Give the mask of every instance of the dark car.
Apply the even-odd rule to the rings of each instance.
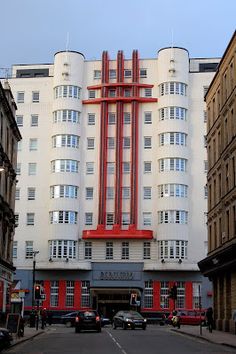
[[[107,325],[110,325],[111,324],[111,320],[109,318],[105,317],[102,315],[101,316],[101,326],[103,327]]]
[[[62,315],[61,318],[61,323],[66,325],[66,327],[71,327],[75,325],[75,320],[78,313],[77,310],[76,312],[72,312],[65,315]]]
[[[137,328],[143,328],[141,329],[145,330],[147,325],[147,320],[139,313],[135,311],[119,311],[113,318],[113,329],[116,329],[117,327],[121,327],[125,330],[128,328],[134,329]]]
[[[75,321],[75,332],[78,333],[82,330],[96,330],[97,332],[101,332],[101,318],[96,310],[87,310],[85,311],[78,311]]]
[[[8,329],[4,328],[0,328],[0,352],[3,349],[8,348],[10,346],[11,342],[13,339]]]

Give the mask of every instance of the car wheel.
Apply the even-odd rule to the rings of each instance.
[[[101,328],[102,327],[98,328],[97,332],[100,333],[101,332]]]
[[[146,325],[142,326],[142,329],[145,330],[146,330]]]
[[[77,328],[75,328],[75,333],[80,333],[80,328],[75,327]]]
[[[71,327],[72,325],[71,321],[67,321],[65,324],[67,328]]]
[[[112,328],[115,329],[118,327],[116,325],[114,321],[112,324]]]
[[[126,330],[127,328],[126,324],[124,322],[122,326],[123,330]]]

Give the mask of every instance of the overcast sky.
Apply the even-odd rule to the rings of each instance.
[[[0,68],[8,67],[16,63],[51,63],[55,52],[67,49],[83,52],[86,59],[100,59],[103,50],[108,50],[111,58],[115,58],[118,50],[123,49],[126,58],[130,58],[133,49],[138,49],[141,58],[152,58],[156,56],[159,49],[171,45],[184,47],[189,50],[190,57],[221,57],[235,30],[236,18],[236,0],[116,0],[0,0],[1,35],[0,48]]]

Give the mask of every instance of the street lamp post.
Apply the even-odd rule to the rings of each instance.
[[[36,255],[40,252],[38,251],[33,251],[33,265],[32,280],[32,311],[35,304],[34,293],[35,281],[36,265]]]

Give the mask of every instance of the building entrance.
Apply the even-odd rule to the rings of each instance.
[[[112,319],[116,312],[120,310],[130,310],[132,306],[130,304],[131,293],[136,293],[139,297],[140,293],[140,289],[131,289],[133,290],[127,289],[93,289],[93,308],[96,308],[99,312],[100,314]]]

